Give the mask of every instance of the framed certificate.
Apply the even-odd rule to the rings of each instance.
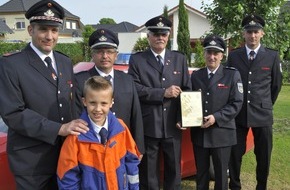
[[[202,100],[202,95],[201,91],[193,91],[191,92],[182,92],[180,96],[181,96],[181,105],[182,123],[182,127],[199,127],[202,125],[203,119]]]

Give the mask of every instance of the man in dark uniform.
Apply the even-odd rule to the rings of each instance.
[[[263,28],[265,24],[264,19],[257,15],[249,15],[244,18],[242,22],[243,32],[243,36],[245,40],[245,46],[235,50],[230,53],[228,59],[228,65],[237,68],[240,72],[242,78],[244,90],[244,101],[242,109],[236,118],[237,132],[237,145],[232,148],[231,158],[229,167],[230,171],[230,183],[229,185],[232,190],[237,190],[241,189],[240,176],[242,157],[246,149],[246,138],[250,127],[251,128],[254,136],[254,141],[255,147],[254,152],[256,156],[257,165],[256,172],[257,185],[256,190],[265,190],[267,187],[267,180],[269,172],[272,144],[273,106],[281,89],[282,77],[281,65],[278,52],[267,48],[260,44],[260,41],[264,34]]]
[[[127,74],[122,71],[114,70],[113,65],[117,57],[119,41],[117,35],[113,32],[107,29],[98,29],[92,33],[89,39],[89,46],[91,47],[91,51],[92,59],[96,66],[89,70],[75,74],[77,82],[78,90],[77,96],[78,112],[81,113],[83,108],[81,99],[82,95],[83,87],[86,80],[92,76],[99,76],[108,77],[112,84],[114,89],[114,102],[111,110],[115,115],[118,118],[122,119],[128,127],[137,145],[140,152],[144,154],[145,150],[144,145],[144,134],[141,110],[140,105],[139,99],[134,82],[131,76]]]
[[[190,90],[191,86],[186,57],[182,53],[170,51],[165,48],[168,41],[172,24],[171,21],[161,16],[158,16],[147,21],[145,24],[148,30],[147,37],[149,42],[150,48],[145,51],[131,55],[129,62],[129,69],[128,73],[133,76],[136,85],[140,100],[143,118],[145,138],[145,148],[146,152],[141,162],[140,169],[140,179],[141,189],[159,189],[159,151],[162,150],[164,161],[164,180],[163,189],[181,189],[180,163],[181,159],[181,138],[182,130],[180,123],[181,119],[180,106],[180,93],[184,90]]]
[[[226,50],[226,46],[224,40],[220,37],[216,35],[209,35],[204,40],[203,45],[205,50],[204,55],[206,63],[206,67],[192,73],[191,79],[193,91],[202,91],[202,102],[204,121],[201,127],[191,127],[191,136],[194,147],[194,153],[197,170],[196,180],[197,186],[196,190],[204,190],[209,188],[209,179],[210,155],[212,158],[215,174],[215,189],[220,190],[228,190],[228,178],[227,174],[228,164],[230,158],[231,146],[236,144],[236,128],[234,119],[241,109],[243,101],[243,91],[241,77],[238,71],[233,68],[224,67],[221,63],[224,54]]]
[[[10,168],[15,177],[17,189],[22,190],[58,189],[56,181],[56,171],[60,148],[62,144],[62,137],[71,134],[77,135],[88,130],[87,123],[81,120],[72,120],[74,115],[73,110],[74,91],[73,90],[73,72],[71,60],[66,56],[53,50],[57,42],[59,29],[63,22],[64,12],[62,6],[51,0],[44,0],[37,3],[28,10],[25,15],[30,22],[28,31],[33,40],[21,52],[6,56],[0,58],[0,87],[1,91],[0,102],[0,114],[4,121],[8,126],[8,136],[7,149]]]

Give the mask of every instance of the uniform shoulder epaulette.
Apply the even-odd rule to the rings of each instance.
[[[136,51],[138,52],[133,52],[132,55],[136,54],[143,53],[143,51]]]
[[[70,58],[69,56],[60,51],[56,50],[54,50],[54,51],[67,57]]]
[[[8,57],[14,55],[15,55],[21,52],[22,51],[18,50],[16,51],[15,51],[3,54],[3,57]]]
[[[238,70],[234,67],[230,67],[226,66],[225,69],[234,70]]]
[[[243,47],[237,47],[232,49],[229,51],[229,52],[241,49]]]
[[[265,48],[272,51],[278,51],[278,50],[266,47]]]
[[[177,50],[170,50],[173,52],[179,53],[183,55],[186,55],[182,52]]]

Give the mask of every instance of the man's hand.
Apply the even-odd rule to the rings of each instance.
[[[164,97],[167,98],[175,98],[179,96],[182,91],[180,87],[178,86],[173,85],[171,86],[165,90],[165,92]]]
[[[209,115],[204,117],[204,122],[201,127],[202,128],[207,128],[211,126],[215,123],[215,119],[213,115]]]
[[[143,154],[141,154],[138,158],[140,162],[142,160],[143,156]]]
[[[60,129],[58,134],[61,136],[66,136],[71,134],[74,135],[80,135],[81,133],[85,133],[90,130],[89,129],[88,126],[87,128],[88,123],[81,119],[75,119],[77,120],[73,120],[70,122],[62,125]]]
[[[176,125],[177,128],[181,130],[187,130],[187,128],[183,127],[182,126],[181,122],[177,122]]]

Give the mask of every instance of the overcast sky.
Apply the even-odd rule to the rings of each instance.
[[[112,18],[118,23],[125,21],[129,22],[138,26],[142,25],[151,18],[163,13],[163,9],[166,4],[169,10],[179,4],[179,0],[56,0],[57,2],[73,14],[80,17],[81,21],[85,24],[97,24],[101,18]],[[202,0],[183,0],[186,4],[198,10],[201,10]],[[0,0],[0,5],[2,5],[10,0]],[[207,3],[213,0],[203,0]]]

